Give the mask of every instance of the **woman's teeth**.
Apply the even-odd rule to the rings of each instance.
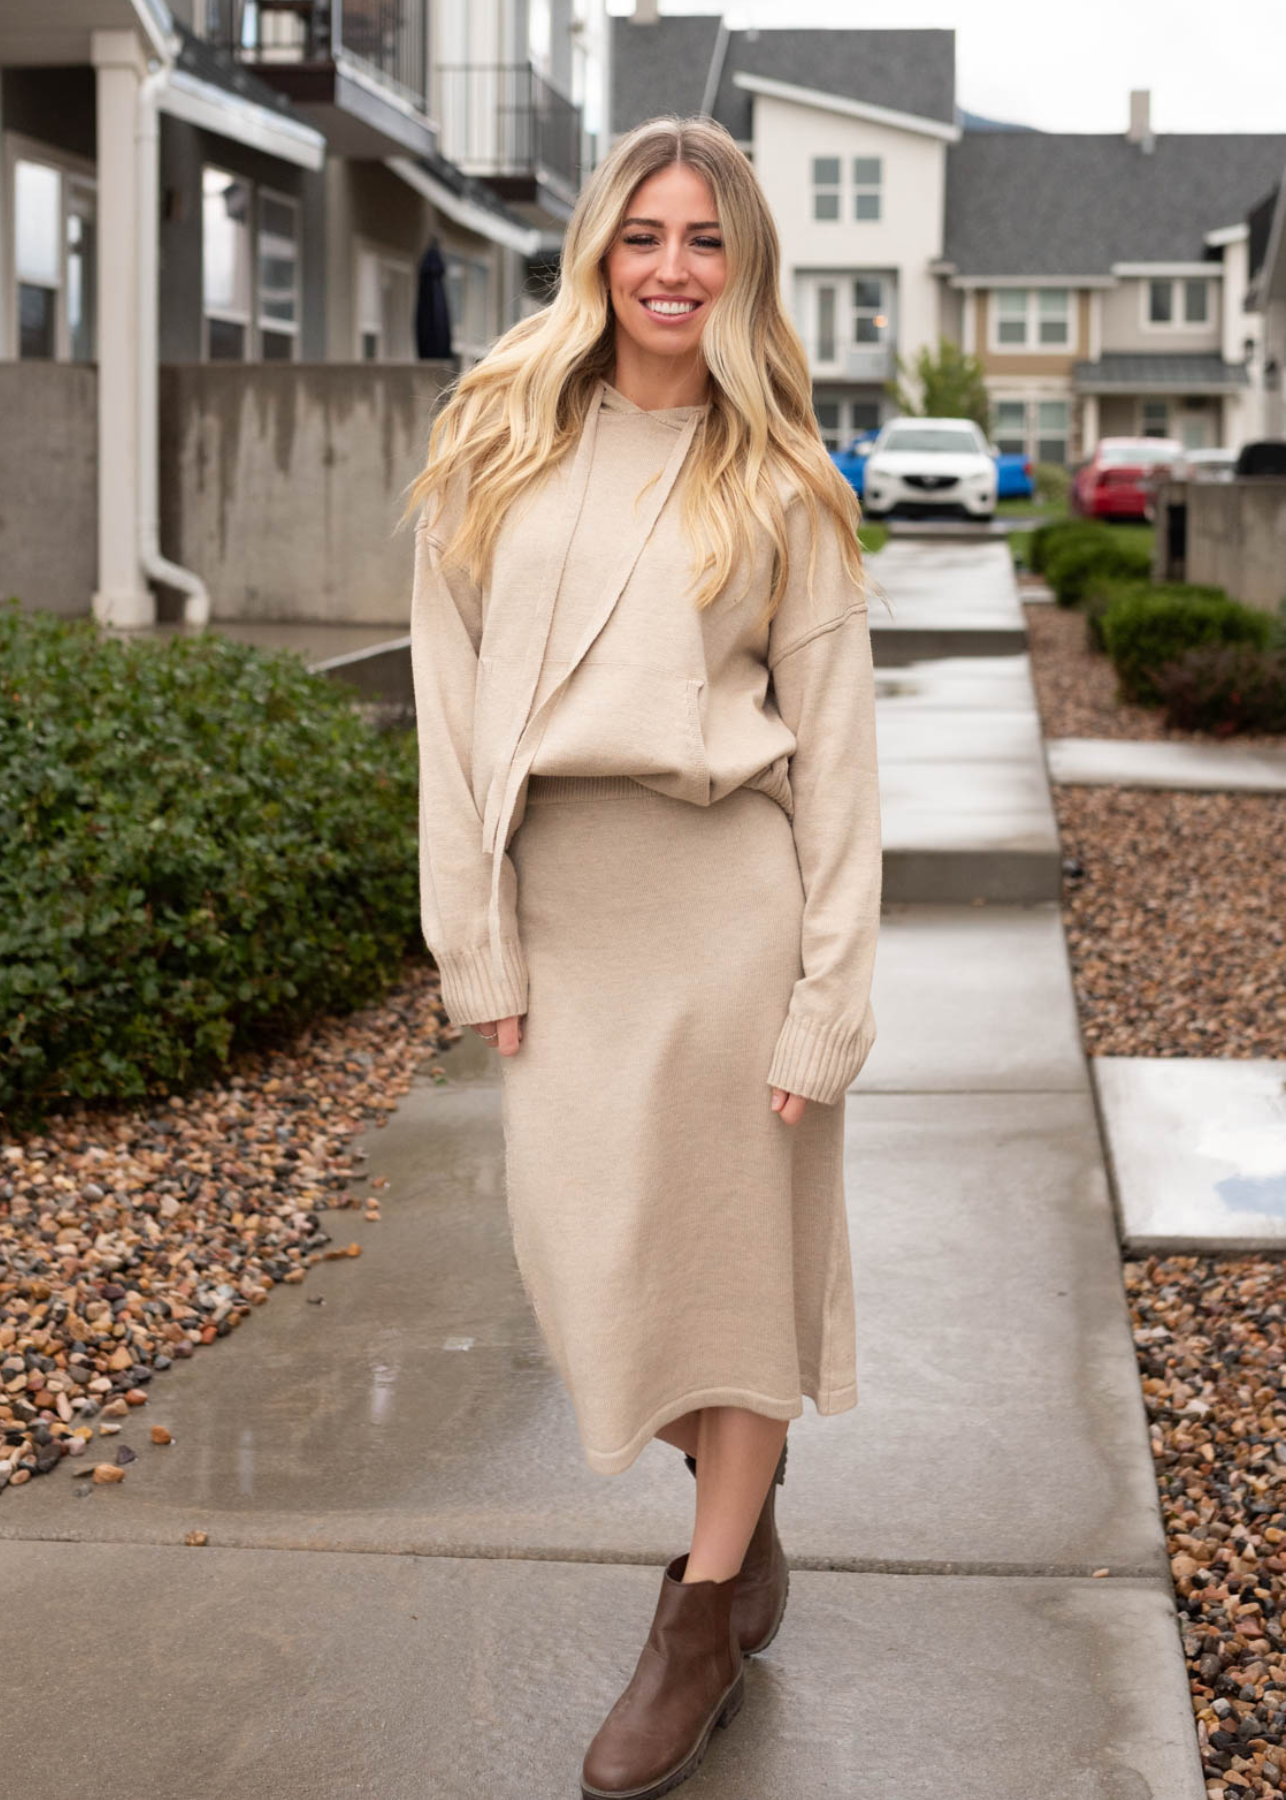
[[[646,300],[642,303],[649,310],[664,315],[675,315],[686,314],[696,310],[697,302],[693,301],[664,301]]]

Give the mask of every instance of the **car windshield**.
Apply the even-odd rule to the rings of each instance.
[[[1102,466],[1145,465],[1172,461],[1177,453],[1172,446],[1161,441],[1156,442],[1104,447],[1100,450],[1099,461]]]
[[[891,432],[881,447],[883,451],[954,454],[981,454],[978,439],[968,429],[928,428],[901,428]]]

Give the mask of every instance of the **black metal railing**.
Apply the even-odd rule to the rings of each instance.
[[[332,64],[346,56],[359,62],[372,74],[424,109],[427,104],[426,62],[429,0],[206,0],[206,37],[251,67]]]
[[[550,175],[575,192],[581,183],[583,142],[581,108],[555,89],[529,63],[441,65],[434,72],[434,110],[440,126],[443,153],[471,173],[487,176]]]

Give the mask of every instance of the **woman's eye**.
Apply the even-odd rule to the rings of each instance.
[[[623,241],[628,245],[638,247],[648,247],[657,242],[653,236],[646,234],[626,235]],[[697,246],[705,249],[718,250],[723,248],[722,239],[707,237],[700,237],[692,241]]]

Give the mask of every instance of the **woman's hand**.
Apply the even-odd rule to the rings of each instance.
[[[793,1126],[802,1118],[807,1102],[806,1097],[791,1094],[774,1086],[771,1091],[772,1096],[771,1103],[773,1110],[778,1111],[783,1122]]]
[[[473,1027],[485,1041],[504,1056],[516,1054],[523,1037],[521,1016],[513,1015],[497,1021],[476,1022]]]

